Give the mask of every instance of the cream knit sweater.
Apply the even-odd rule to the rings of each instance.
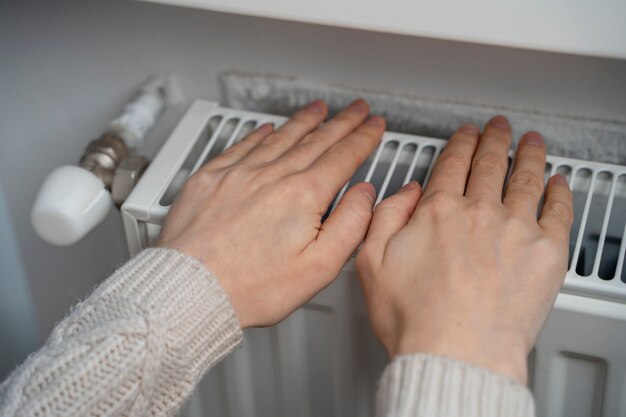
[[[104,282],[89,298],[78,304],[64,320],[58,324],[43,347],[27,359],[0,387],[0,416],[174,416],[204,374],[242,343],[242,332],[228,299],[217,281],[201,263],[173,250],[149,249],[140,253]],[[526,387],[504,377],[464,363],[432,355],[416,354],[395,359],[385,370],[378,388],[377,416],[521,417],[534,416],[533,398]]]

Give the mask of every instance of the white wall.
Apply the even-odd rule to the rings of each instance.
[[[219,99],[218,72],[231,69],[297,75],[333,83],[571,114],[626,120],[626,61],[589,58],[422,39],[236,16],[129,1],[26,1],[1,3],[0,11],[0,171],[36,309],[39,334],[43,337],[73,302],[84,296],[127,256],[118,213],[112,213],[104,224],[79,244],[68,248],[53,247],[40,240],[30,227],[29,212],[40,183],[52,168],[77,161],[87,140],[97,136],[136,87],[149,73],[172,71],[178,74],[189,96]],[[150,136],[143,152],[152,155],[170,131],[183,109],[168,112]]]

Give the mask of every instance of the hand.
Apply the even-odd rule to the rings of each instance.
[[[416,183],[411,183],[376,207],[365,243],[357,258],[357,265],[367,302],[370,319],[375,332],[391,356],[420,352],[443,355],[485,367],[525,383],[527,378],[526,358],[547,318],[566,273],[568,257],[568,239],[573,218],[572,195],[564,178],[558,175],[550,179],[545,194],[545,203],[538,221],[536,215],[542,193],[546,153],[543,138],[536,132],[525,133],[517,152],[515,166],[503,199],[502,192],[507,170],[507,155],[511,140],[510,124],[503,116],[497,116],[488,123],[481,135],[477,126],[465,125],[453,135],[436,164],[430,181],[423,194]]]
[[[349,257],[363,240],[370,222],[375,190],[371,184],[361,183],[350,188],[336,208],[323,224],[321,220],[336,194],[379,143],[385,128],[384,120],[376,115],[366,120],[369,109],[364,100],[357,100],[327,123],[321,124],[327,113],[326,105],[318,100],[297,113],[278,130],[272,131],[271,125],[263,125],[240,142],[212,160],[188,180],[167,218],[158,245],[176,249],[202,261],[217,277],[230,299],[242,327],[273,325],[282,320],[334,280]]]

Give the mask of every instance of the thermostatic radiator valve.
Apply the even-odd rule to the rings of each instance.
[[[122,114],[112,122],[101,137],[89,143],[80,161],[80,166],[62,166],[51,172],[44,182],[36,199],[31,216],[33,227],[40,237],[52,244],[63,246],[74,244],[104,220],[113,205],[121,206],[147,167],[149,162],[147,158],[134,153],[165,107],[176,104],[181,100],[182,95],[174,78],[170,76],[150,78],[142,87],[138,94],[126,105]]]

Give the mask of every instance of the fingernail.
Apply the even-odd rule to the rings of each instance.
[[[557,174],[553,176],[553,180],[554,182],[559,184],[568,185],[568,183],[566,177],[561,174]]]
[[[417,181],[413,180],[403,186],[399,191],[405,191],[410,190],[415,188],[419,185]]]
[[[463,124],[458,130],[462,132],[472,134],[476,134],[480,133],[480,129],[476,126],[472,124]]]
[[[362,99],[358,99],[354,101],[347,107],[350,109],[355,111],[359,111],[359,112],[367,110],[368,106],[366,102]]]
[[[321,100],[315,100],[306,107],[306,110],[311,112],[320,114],[324,112],[325,108],[325,103]]]
[[[381,117],[376,115],[372,115],[374,116],[369,117],[365,123],[365,124],[373,126],[380,127],[384,125],[384,119]]]
[[[489,122],[490,125],[495,127],[497,128],[510,130],[511,126],[507,118],[501,115],[496,115],[498,116],[493,117]]]
[[[543,146],[544,141],[542,137],[538,132],[532,131],[531,132],[527,132],[524,136],[524,144],[526,144],[534,146]]]

